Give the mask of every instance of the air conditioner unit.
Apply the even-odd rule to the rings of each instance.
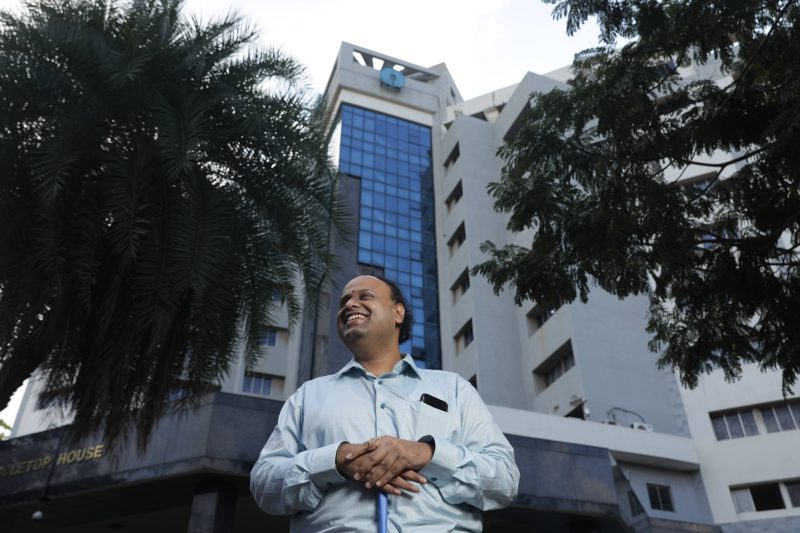
[[[648,424],[640,422],[634,422],[630,424],[630,428],[641,430],[652,432],[653,432],[653,426],[650,424]]]

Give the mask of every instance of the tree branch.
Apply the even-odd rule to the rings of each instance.
[[[677,159],[678,162],[687,165],[692,165],[716,168],[724,168],[731,165],[750,158],[763,152],[772,146],[772,142],[770,144],[763,146],[757,150],[747,153],[743,155],[727,161],[719,163],[711,163],[695,161],[693,160]]]

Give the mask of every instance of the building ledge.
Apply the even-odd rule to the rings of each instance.
[[[553,441],[577,444],[608,449],[614,459],[620,462],[626,462],[688,472],[699,470],[699,460],[694,442],[689,438],[570,418],[498,406],[488,406],[494,418],[504,433]]]

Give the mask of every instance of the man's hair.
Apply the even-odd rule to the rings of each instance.
[[[413,315],[411,307],[407,302],[399,286],[393,281],[382,275],[376,274],[375,277],[389,286],[391,292],[391,296],[394,302],[403,305],[405,311],[403,321],[400,326],[399,344],[401,344],[410,339],[413,322]]]

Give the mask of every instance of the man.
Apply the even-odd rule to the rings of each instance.
[[[337,318],[338,334],[355,358],[337,373],[306,382],[285,403],[275,427],[251,473],[251,492],[262,509],[273,514],[292,514],[292,532],[375,532],[377,489],[389,494],[389,531],[418,533],[454,531],[482,531],[481,511],[508,505],[516,495],[519,475],[513,451],[473,387],[457,374],[417,368],[409,354],[401,355],[399,345],[410,337],[411,314],[398,287],[393,283],[370,276],[359,276],[350,281],[342,291]]]

